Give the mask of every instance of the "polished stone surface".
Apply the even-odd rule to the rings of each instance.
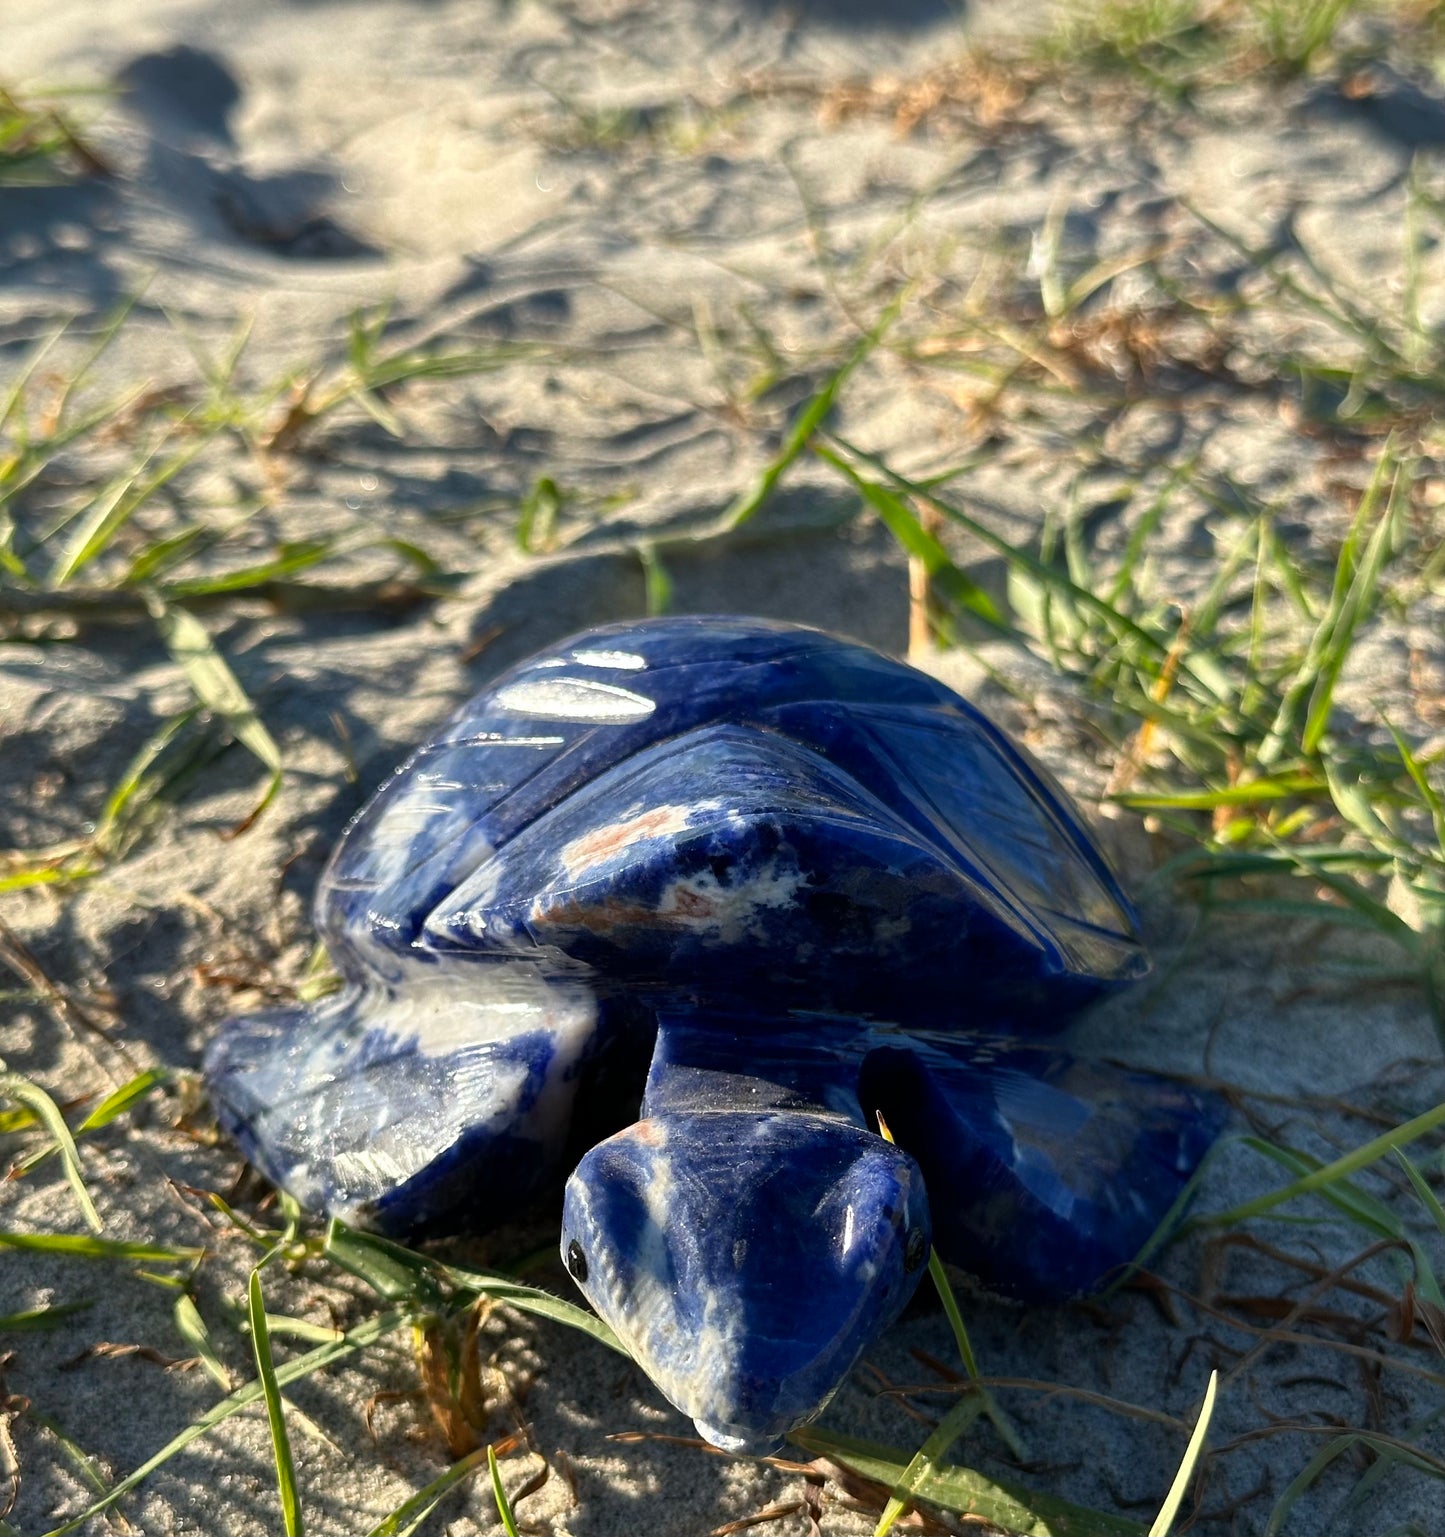
[[[1126,1264],[1173,1205],[1221,1122],[1214,1102],[1171,1083],[1075,1060],[1042,1040],[1092,997],[1147,970],[1130,906],[1076,810],[996,728],[944,685],[867,649],[815,631],[736,618],[673,618],[595,630],[521,665],[464,707],[381,788],[339,843],[316,895],[317,924],[347,985],[319,1006],[236,1021],[214,1043],[206,1068],[222,1122],[265,1173],[308,1205],[407,1236],[492,1225],[584,1156],[567,1187],[563,1247],[575,1277],[665,1393],[721,1446],[761,1446],[814,1415],[917,1284],[930,1228],[942,1253],[996,1290],[1038,1302],[1095,1289]],[[891,1149],[873,1131],[881,1109],[899,1142]],[[646,1076],[641,1120],[625,1126]]]

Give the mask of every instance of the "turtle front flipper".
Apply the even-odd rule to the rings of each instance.
[[[401,987],[352,987],[309,1008],[270,1011],[230,1021],[215,1038],[205,1060],[205,1075],[219,1121],[255,1166],[304,1205],[402,1237],[427,1230],[457,1231],[491,1226],[516,1210],[561,1172],[577,1090],[618,1032],[603,1026],[592,990],[514,963],[467,965],[449,975],[419,965]]]
[[[919,1162],[930,1193],[936,1246],[944,1258],[975,1277],[990,1291],[1039,1304],[1094,1293],[1119,1278],[1184,1198],[1194,1173],[1223,1126],[1227,1111],[1217,1096],[1151,1074],[1126,1070],[1011,1041],[929,1035],[877,1047],[864,1058],[859,1078],[859,1098],[870,1115],[881,1111],[898,1143]]]

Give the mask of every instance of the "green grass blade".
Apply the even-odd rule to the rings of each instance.
[[[1441,1104],[1327,1164],[1312,1170],[1290,1184],[1220,1213],[1209,1214],[1195,1219],[1197,1224],[1211,1226],[1231,1226],[1259,1215],[1299,1196],[1325,1192],[1349,1176],[1445,1124],[1445,1104]]]
[[[1282,1492],[1272,1511],[1264,1530],[1264,1537],[1279,1537],[1291,1511],[1301,1496],[1306,1493],[1337,1458],[1359,1444],[1356,1436],[1345,1434],[1325,1444],[1309,1460],[1301,1471]]]
[[[1217,1395],[1218,1374],[1217,1370],[1211,1372],[1202,1407],[1179,1468],[1166,1498],[1155,1521],[1150,1527],[1148,1537],[1169,1537],[1198,1460],[1203,1450]]]
[[[428,1311],[438,1311],[446,1304],[441,1284],[445,1282],[471,1296],[486,1296],[533,1315],[549,1319],[586,1334],[631,1359],[630,1354],[609,1326],[594,1314],[562,1298],[506,1276],[454,1264],[444,1264],[377,1235],[358,1232],[333,1219],[328,1228],[323,1251],[343,1268],[365,1280],[387,1300],[407,1300]]]
[[[94,1493],[102,1495],[107,1491],[108,1482],[96,1460],[51,1416],[36,1412],[32,1409],[28,1415],[32,1422],[46,1431],[57,1444],[66,1460],[77,1475]]]
[[[249,1319],[254,1352],[272,1438],[278,1489],[286,1537],[303,1537],[304,1529],[283,1405],[271,1352],[258,1266],[251,1271],[248,1288]]]
[[[77,1132],[83,1134],[100,1128],[110,1123],[157,1087],[174,1081],[177,1072],[167,1067],[153,1067],[137,1074],[101,1101],[78,1126]]]
[[[1418,1197],[1424,1206],[1442,1237],[1445,1237],[1445,1208],[1418,1168],[1401,1149],[1395,1148],[1395,1155],[1408,1177]]]
[[[1352,1222],[1380,1238],[1405,1239],[1404,1227],[1388,1206],[1362,1190],[1346,1177],[1340,1177],[1325,1184],[1317,1194],[1342,1213]],[[1246,1136],[1242,1140],[1244,1145],[1270,1159],[1291,1173],[1302,1177],[1315,1173],[1324,1167],[1321,1160],[1292,1148],[1279,1146],[1260,1138]]]
[[[1321,733],[1333,693],[1333,681],[1322,694],[1319,690],[1321,676],[1329,668],[1336,679],[1347,655],[1355,621],[1346,618],[1358,574],[1358,551],[1364,532],[1374,518],[1388,478],[1396,469],[1393,448],[1389,443],[1381,453],[1340,550],[1335,567],[1330,597],[1293,679],[1283,693],[1274,718],[1256,752],[1256,762],[1267,769],[1300,746],[1305,730],[1300,717],[1306,713]],[[1289,563],[1288,552],[1281,552],[1281,561]]]
[[[425,1311],[440,1311],[445,1300],[439,1280],[437,1263],[391,1240],[352,1229],[334,1218],[328,1225],[323,1244],[324,1255],[342,1268],[366,1282],[386,1301],[406,1301]]]
[[[642,541],[635,548],[643,572],[646,613],[650,616],[666,615],[671,607],[673,589],[671,579],[656,543],[652,541]]]
[[[1353,1523],[1346,1525],[1346,1519],[1363,1508],[1373,1491],[1406,1459],[1393,1447],[1372,1447],[1374,1460],[1358,1480],[1354,1488],[1333,1514],[1331,1521],[1336,1530],[1351,1531]],[[1399,1439],[1407,1445],[1426,1435],[1445,1415],[1445,1405],[1440,1405],[1411,1424]],[[1347,1437],[1352,1444],[1358,1444],[1358,1437]],[[1437,1469],[1431,1471],[1431,1476],[1439,1477]]]
[[[1288,773],[1220,788],[1189,790],[1182,787],[1151,792],[1128,792],[1108,796],[1111,802],[1135,809],[1171,809],[1201,811],[1224,807],[1253,805],[1305,795],[1319,795],[1328,788],[1314,773]]]
[[[366,1537],[410,1537],[449,1491],[464,1481],[493,1455],[491,1445],[478,1449],[463,1457],[413,1495],[369,1530]]]
[[[520,1537],[509,1500],[502,1485],[498,1463],[493,1446],[489,1444],[487,1448],[487,1459],[494,1499],[503,1530],[507,1537]]]
[[[1318,671],[1307,709],[1301,741],[1305,753],[1315,753],[1327,728],[1334,692],[1353,644],[1360,623],[1373,607],[1381,573],[1390,555],[1393,529],[1409,489],[1404,467],[1394,462],[1393,477],[1387,503],[1375,525],[1318,662]],[[1388,453],[1381,453],[1382,466],[1389,457]]]
[[[975,1384],[973,1391],[979,1396],[984,1410],[1015,1459],[1021,1463],[1029,1461],[1027,1451],[1017,1431],[989,1391],[977,1383],[981,1373],[963,1317],[942,1261],[934,1247],[930,1246],[928,1261],[929,1273],[951,1327],[966,1374]],[[887,1143],[894,1144],[893,1135],[881,1111],[875,1111],[879,1133]]]
[[[235,737],[271,772],[268,785],[257,804],[241,825],[247,826],[263,813],[282,786],[283,766],[280,751],[228,664],[214,646],[203,624],[184,608],[168,605],[156,596],[151,601],[151,611],[169,651],[184,672],[199,702],[224,719]]]
[[[587,1335],[630,1359],[630,1352],[608,1325],[594,1314],[550,1293],[503,1276],[497,1276],[463,1267],[448,1265],[443,1268],[443,1274],[462,1289],[477,1295],[484,1295],[524,1312],[548,1319]]]
[[[1393,739],[1401,761],[1430,815],[1440,853],[1445,857],[1445,800],[1429,779],[1424,766],[1402,734],[1387,717],[1381,716]]]
[[[984,1410],[985,1402],[981,1394],[975,1393],[957,1403],[928,1438],[909,1464],[902,1477],[896,1484],[875,1529],[874,1537],[886,1537],[906,1510],[928,1475],[941,1471],[941,1460]]]
[[[0,1072],[0,1098],[8,1099],[31,1111],[50,1133],[63,1162],[65,1173],[87,1224],[94,1233],[102,1232],[103,1224],[86,1187],[77,1147],[61,1112],[51,1097],[36,1085],[18,1074]]]
[[[924,528],[910,507],[900,498],[874,482],[865,480],[843,459],[824,446],[815,444],[814,452],[849,481],[882,521],[904,552],[921,563],[937,590],[960,608],[968,611],[1005,636],[1014,634],[1004,615],[989,594],[958,567],[935,536]]]
[[[562,496],[555,480],[550,476],[542,475],[537,478],[524,497],[520,506],[515,537],[520,551],[529,554],[544,553],[552,548],[555,542],[557,520],[562,507]]]
[[[1170,1206],[1134,1257],[1124,1266],[1120,1267],[1100,1294],[1100,1299],[1109,1297],[1129,1282],[1141,1268],[1149,1264],[1155,1254],[1180,1232],[1183,1215],[1192,1203],[1212,1164],[1226,1142],[1220,1138],[1205,1154]]]
[[[213,576],[167,581],[162,588],[164,599],[174,602],[197,597],[212,597],[223,594],[239,593],[274,582],[284,581],[323,562],[336,551],[332,540],[312,540],[283,545],[278,556],[244,568]]]
[[[780,481],[830,414],[845,383],[877,347],[897,316],[898,308],[895,303],[889,307],[876,325],[860,340],[840,366],[832,373],[799,414],[778,453],[763,470],[751,489],[741,495],[728,507],[721,520],[724,527],[736,530],[759,512]]]
[[[223,1391],[229,1393],[233,1386],[230,1375],[214,1349],[209,1332],[195,1303],[189,1293],[183,1292],[176,1300],[173,1316],[178,1332],[200,1361],[204,1370]]]
[[[0,1332],[31,1332],[46,1331],[63,1326],[67,1319],[92,1307],[94,1301],[86,1299],[64,1304],[55,1304],[0,1316]]]
[[[91,842],[102,855],[118,854],[127,845],[128,836],[147,806],[171,784],[190,765],[188,760],[173,775],[160,771],[156,766],[179,735],[199,715],[201,707],[197,704],[179,712],[161,725],[145,742],[130,761],[108,798],[96,823]]]
[[[169,1247],[80,1235],[60,1234],[37,1234],[0,1231],[0,1249],[8,1248],[79,1258],[187,1265],[194,1264],[203,1257],[205,1250],[198,1248]]]
[[[1162,663],[1170,656],[1169,642],[1162,636],[1149,631],[1096,593],[1075,582],[1063,569],[1013,544],[932,489],[893,470],[882,458],[861,449],[832,432],[828,438],[852,459],[873,468],[894,489],[937,509],[943,516],[960,525],[1004,557],[1012,570],[1020,571],[1051,592],[1064,597],[1102,621],[1121,640],[1133,641],[1144,654]],[[1180,667],[1181,675],[1188,675],[1211,697],[1214,691],[1200,672],[1194,657],[1187,657]]]
[[[975,1381],[982,1375],[954,1293],[936,1249],[930,1248],[928,1264],[929,1272],[951,1327],[967,1376]],[[1029,1454],[1018,1432],[993,1395],[985,1388],[979,1387],[974,1390],[981,1396],[984,1410],[1013,1457],[1020,1463],[1029,1462]]]
[[[959,1353],[967,1374],[971,1379],[976,1379],[981,1375],[976,1357],[954,1293],[936,1249],[930,1248],[928,1269],[953,1332]]]
[[[953,1465],[929,1471],[920,1481],[915,1497],[945,1509],[989,1523],[1019,1537],[1140,1537],[1144,1529],[1137,1523],[1089,1509],[1012,1483],[996,1480],[973,1470]],[[811,1426],[790,1432],[789,1441],[813,1455],[830,1458],[887,1487],[895,1487],[913,1461],[908,1452]]]
[[[95,499],[87,515],[79,521],[55,559],[44,583],[51,590],[62,586],[103,553],[139,509],[161,488],[197,457],[207,441],[203,439],[172,456],[147,478],[142,475],[159,449],[152,450],[132,469],[118,478]]]
[[[175,534],[154,541],[136,556],[115,585],[122,587],[135,587],[157,579],[165,573],[206,549],[224,537],[223,531],[201,524],[194,524]]]

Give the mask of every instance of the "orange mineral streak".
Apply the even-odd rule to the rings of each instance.
[[[588,833],[564,846],[559,857],[569,879],[575,879],[597,865],[605,864],[637,842],[685,832],[693,808],[673,805],[658,807],[626,820],[608,825]]]
[[[717,906],[706,895],[683,888],[674,888],[657,909],[608,894],[597,900],[586,900],[586,893],[540,894],[533,902],[529,920],[540,928],[554,926],[565,929],[587,928],[594,933],[605,934],[620,929],[666,925],[669,920],[683,928],[696,924],[706,924],[718,918]]]

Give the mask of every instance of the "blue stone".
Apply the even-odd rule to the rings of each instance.
[[[1093,1291],[1121,1272],[1175,1205],[1224,1119],[1217,1100],[1169,1081],[1074,1058],[1052,1041],[1076,1010],[1148,969],[1133,910],[1085,824],[1058,788],[970,704],[935,680],[866,648],[811,630],[738,618],[674,618],[597,629],[524,663],[467,704],[376,793],[339,842],[316,893],[316,921],[345,985],[321,1004],[234,1020],[211,1045],[205,1070],[221,1121],[253,1164],[306,1205],[407,1238],[489,1228],[567,1176],[561,1248],[575,1279],[661,1389],[718,1446],[762,1449],[816,1415],[916,1287],[930,1244],[994,1291],[1038,1304]],[[876,1135],[881,1111],[898,1146]]]

